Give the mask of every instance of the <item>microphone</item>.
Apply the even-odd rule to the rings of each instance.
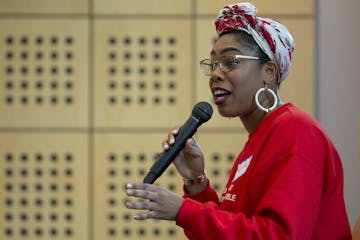
[[[180,128],[178,133],[175,137],[175,143],[168,148],[167,150],[162,152],[157,159],[150,169],[149,173],[145,177],[143,180],[144,183],[148,183],[152,184],[159,177],[172,162],[185,145],[187,139],[191,138],[195,133],[200,125],[205,122],[209,120],[212,116],[213,110],[210,104],[206,102],[199,102],[193,107],[191,116],[188,119]]]

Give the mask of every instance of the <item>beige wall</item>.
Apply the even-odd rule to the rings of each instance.
[[[348,214],[353,227],[359,214],[359,127],[358,123],[360,118],[360,96],[359,61],[360,51],[359,47],[360,31],[358,24],[360,21],[360,16],[358,12],[360,8],[360,1],[356,0],[347,0],[343,1],[329,0],[319,0],[317,16],[318,22],[317,31],[318,35],[317,46],[318,83],[317,92],[318,105],[317,110],[319,119],[333,140],[338,149],[343,161],[343,165],[345,174],[345,197]]]

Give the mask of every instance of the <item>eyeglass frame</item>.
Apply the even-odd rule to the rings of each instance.
[[[220,69],[224,73],[232,71],[234,68],[235,70],[235,65],[239,63],[234,64],[234,67],[233,67],[227,71],[224,71],[224,68],[227,68],[222,65],[222,63],[223,59],[215,61],[213,61],[210,59],[204,59],[200,61],[201,72],[206,76],[210,76],[215,70],[218,65]],[[225,57],[232,57],[233,59],[233,63],[235,63],[235,59],[241,59],[258,60],[264,62],[265,62],[269,61],[267,59],[263,59],[259,57],[244,55],[240,55],[236,54],[238,55],[229,55]],[[212,63],[210,64],[205,64],[206,66],[210,66],[212,67],[209,74],[205,73],[203,69],[204,63],[204,61],[209,61]]]

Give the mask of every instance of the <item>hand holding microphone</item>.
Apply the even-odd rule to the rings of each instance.
[[[175,137],[175,142],[166,150],[161,153],[158,157],[155,163],[151,166],[149,173],[145,177],[143,181],[145,183],[149,183],[151,184],[155,182],[157,178],[161,176],[161,175],[172,162],[176,157],[179,152],[185,147],[186,141],[194,135],[200,125],[205,122],[209,120],[212,116],[213,110],[210,104],[206,102],[198,102],[194,107],[191,115],[188,119],[180,128],[178,132]]]
[[[176,166],[179,172],[184,176],[190,176],[198,171],[203,171],[204,167],[204,161],[202,153],[194,138],[190,140],[200,125],[210,119],[213,111],[211,105],[205,102],[200,102],[194,106],[192,113],[188,120],[178,129],[173,130],[168,136],[167,145],[163,143],[164,151],[158,157],[156,161],[151,167],[149,173],[144,177],[143,184],[135,183],[128,183],[126,186],[126,195],[142,199],[138,201],[126,201],[126,207],[129,209],[139,209],[147,211],[137,213],[134,218],[138,220],[142,220],[150,218],[158,219],[175,220],[179,210],[184,201],[184,199],[167,189],[157,185],[152,185],[156,180],[176,158]],[[178,155],[185,146],[185,148],[181,155]],[[144,202],[144,199],[149,200]],[[188,144],[186,145],[187,140]]]

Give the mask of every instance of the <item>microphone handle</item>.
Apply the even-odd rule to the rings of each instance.
[[[186,141],[194,135],[200,125],[199,120],[192,116],[180,127],[178,134],[175,137],[175,143],[167,150],[162,152],[159,156],[156,161],[150,169],[149,173],[144,178],[143,182],[151,184],[155,182],[157,178],[161,175],[172,162],[180,151],[184,148]]]

